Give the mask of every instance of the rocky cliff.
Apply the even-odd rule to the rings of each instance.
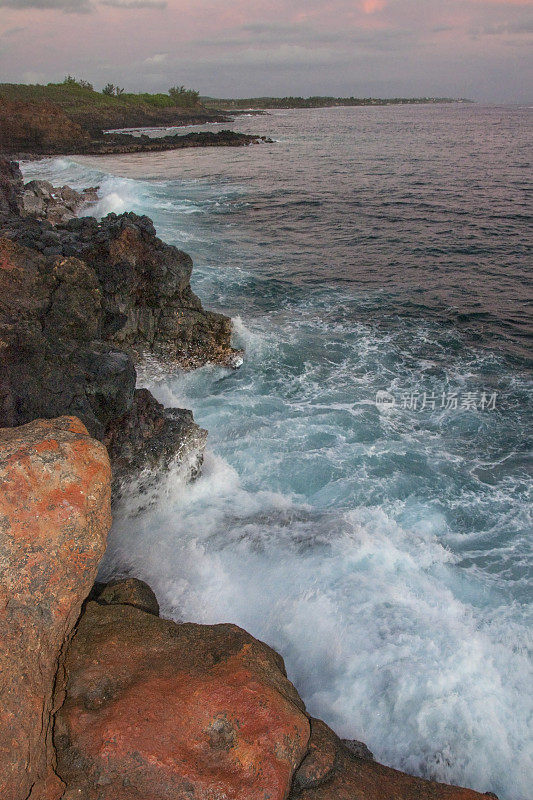
[[[51,103],[43,102],[39,104],[8,100],[0,96],[0,152],[45,153],[49,154],[69,152],[89,143],[90,139],[89,133],[71,119],[57,106]]]
[[[15,164],[0,161],[0,200],[5,213],[0,214],[0,425],[16,426],[40,417],[50,418],[65,414],[77,414],[93,436],[109,444],[117,479],[132,470],[162,466],[174,458],[186,459],[192,451],[199,455],[191,461],[191,473],[197,472],[207,434],[196,426],[189,411],[164,409],[146,392],[136,392],[136,363],[148,354],[166,361],[168,368],[190,369],[211,362],[233,367],[240,355],[231,346],[231,322],[227,317],[205,310],[190,288],[192,261],[186,254],[158,239],[150,219],[132,214],[111,215],[99,222],[92,218],[71,219],[55,225],[47,218],[63,219],[88,197],[62,189],[51,192],[48,185],[24,185]]]

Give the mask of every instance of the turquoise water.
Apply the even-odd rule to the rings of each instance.
[[[531,503],[530,458],[531,378],[528,359],[528,290],[524,144],[530,117],[528,110],[451,107],[284,112],[237,121],[235,128],[269,134],[277,143],[240,150],[195,151],[99,159],[52,160],[26,166],[26,173],[76,185],[101,184],[101,200],[94,214],[131,209],[153,217],[160,235],[186,249],[195,259],[194,287],[207,305],[233,315],[236,343],[246,347],[246,362],[236,373],[209,366],[188,375],[168,375],[148,364],[139,377],[165,404],[189,407],[210,435],[203,477],[188,487],[175,472],[162,479],[149,507],[122,509],[115,522],[102,576],[130,571],[154,585],[166,616],[205,622],[234,621],[283,652],[289,674],[309,708],[343,735],[364,740],[382,762],[411,772],[498,793],[502,800],[526,800],[532,780],[530,627]],[[394,407],[377,406],[376,393],[386,391]]]

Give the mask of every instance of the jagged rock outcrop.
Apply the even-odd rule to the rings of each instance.
[[[135,391],[136,373],[131,356],[118,346],[101,338],[107,326],[107,321],[100,283],[93,269],[79,258],[47,257],[32,249],[21,247],[8,239],[0,239],[0,426],[16,426],[40,417],[51,418],[67,413],[77,415],[95,437],[106,442],[113,462],[115,487],[128,477],[143,471],[165,468],[175,459],[187,463],[188,475],[193,477],[199,469],[207,434],[195,424],[190,412],[178,409],[165,409],[145,390]]]
[[[104,439],[113,464],[113,473],[116,492],[124,479],[134,474],[142,481],[144,472],[148,481],[156,474],[160,474],[174,462],[178,462],[183,466],[185,479],[194,479],[199,473],[202,463],[202,456],[207,438],[207,431],[194,424],[192,412],[182,409],[170,409],[157,402],[147,389],[135,390],[132,408],[123,416],[115,418],[107,427]]]
[[[78,415],[94,437],[106,442],[113,461],[116,488],[131,475],[165,468],[173,461],[183,462],[191,478],[199,471],[207,434],[195,424],[190,411],[163,408],[146,390],[136,391],[135,361],[149,354],[184,369],[194,368],[209,361],[236,366],[240,353],[231,348],[231,321],[223,315],[205,311],[190,287],[192,262],[186,254],[158,239],[150,219],[132,214],[110,215],[99,223],[94,218],[82,218],[55,225],[38,215],[51,213],[45,196],[53,198],[50,189],[40,183],[24,190],[17,166],[0,161],[4,178],[0,186],[0,198],[9,212],[0,217],[0,308],[0,426],[20,425],[38,417],[52,418],[66,413]],[[23,208],[22,197],[29,192],[35,197],[41,192],[43,204],[30,213]],[[78,193],[70,199],[73,205],[85,199]],[[62,208],[68,191],[61,190]]]
[[[286,800],[293,774],[307,751],[310,726],[301,700],[286,677],[282,660],[275,652],[234,625],[205,626],[173,623],[129,605],[89,603],[86,607],[66,657],[66,697],[57,714],[54,739],[58,757],[58,771],[68,787],[66,798],[82,797],[91,800],[123,800],[183,798],[194,800],[269,798],[273,800]]]
[[[98,200],[98,192],[97,187],[91,187],[78,192],[67,186],[57,188],[47,181],[41,180],[34,180],[24,184],[22,174],[17,163],[0,157],[0,216],[10,216],[19,217],[32,216],[42,220],[46,220],[54,225],[66,222],[76,217],[83,207]]]
[[[63,785],[54,772],[55,756],[52,744],[53,687],[61,682],[58,672],[63,651],[80,612],[81,605],[92,585],[103,553],[110,524],[110,467],[105,447],[89,437],[88,432],[78,420],[66,417],[50,421],[36,421],[18,428],[0,430],[0,795],[3,800],[55,800],[63,794]]]
[[[16,426],[40,417],[51,418],[67,413],[79,416],[94,437],[102,439],[110,422],[132,408],[136,378],[135,369],[130,357],[115,346],[98,339],[103,314],[101,289],[93,270],[82,261],[74,258],[47,258],[32,249],[21,247],[8,239],[0,239],[0,422],[1,426]]]
[[[56,188],[49,182],[42,180],[32,180],[24,185],[22,193],[23,212],[47,220],[54,225],[64,223],[76,217],[85,206],[98,201],[98,192],[97,187],[91,187],[78,192],[67,186]]]
[[[212,362],[232,367],[242,362],[242,354],[231,347],[231,320],[223,315],[205,310],[190,286],[192,262],[187,254],[160,240],[150,219],[130,213],[119,215],[111,214],[99,221],[91,217],[72,219],[64,224],[53,225],[42,215],[53,214],[53,208],[39,196],[33,215],[22,216],[14,213],[0,217],[0,235],[39,252],[48,257],[75,257],[85,262],[93,271],[98,281],[103,315],[98,337],[127,350],[136,358],[152,354],[181,368],[190,369]],[[25,188],[15,180],[6,185],[10,191],[16,186],[15,197],[19,193],[21,209],[25,195],[52,194],[48,184],[41,182],[30,184]],[[71,204],[83,202],[83,196],[76,192]],[[61,199],[61,215],[69,213]],[[4,161],[5,171],[16,169]],[[58,193],[68,194],[68,187],[63,187]]]
[[[123,347],[132,350],[139,358],[149,353],[184,369],[194,368],[211,361],[232,367],[240,354],[231,347],[231,320],[223,315],[204,310],[199,299],[191,290],[192,261],[186,253],[160,240],[150,219],[130,213],[119,215],[110,214],[99,222],[91,218],[75,219],[63,227],[63,252],[77,255],[93,268],[100,282],[106,319],[104,337]]]

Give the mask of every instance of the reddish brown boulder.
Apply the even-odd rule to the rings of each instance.
[[[295,775],[290,800],[481,800],[486,796],[471,790],[442,784],[411,776],[377,763],[367,757],[361,758],[356,755],[321,721],[311,719],[312,729],[308,753]]]
[[[91,439],[83,425],[76,418],[64,417],[49,421],[36,421],[18,428],[0,429],[0,692],[2,708],[0,719],[0,797],[4,800],[54,800],[62,795],[62,784],[54,773],[54,755],[51,740],[51,716],[54,685],[61,653],[79,616],[81,605],[94,581],[98,564],[103,554],[110,522],[110,466],[104,446]]]
[[[286,800],[294,772],[306,753],[310,727],[301,701],[291,683],[287,680],[282,659],[274,651],[233,625],[202,626],[193,624],[175,624],[128,605],[101,605],[89,602],[70,645],[65,662],[67,680],[66,699],[56,717],[55,742],[58,755],[58,771],[68,787],[65,799],[82,797],[86,800],[164,800],[183,798],[194,800]]]

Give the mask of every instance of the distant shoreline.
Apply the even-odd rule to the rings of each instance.
[[[226,99],[206,97],[201,98],[202,105],[207,109],[220,112],[243,111],[258,111],[270,109],[302,109],[344,107],[407,105],[465,104],[476,103],[472,100],[461,98],[439,98],[435,97],[413,98],[358,98],[352,97],[344,98],[313,96],[315,97],[290,97],[262,97],[239,99]]]

